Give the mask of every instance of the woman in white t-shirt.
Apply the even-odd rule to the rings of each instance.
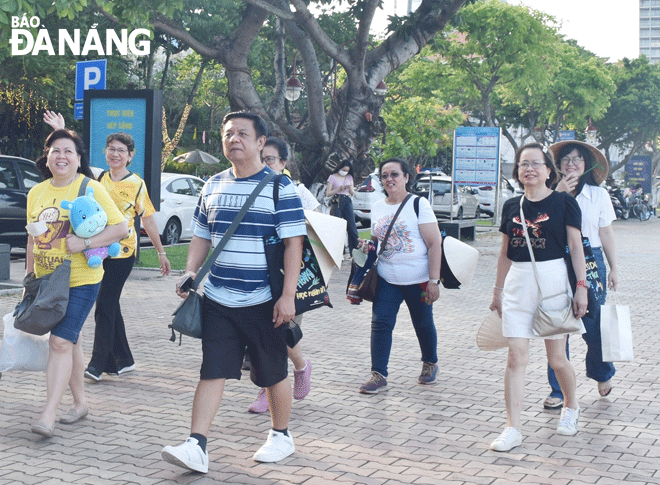
[[[388,364],[392,343],[392,334],[401,302],[406,301],[421,350],[422,372],[418,379],[419,384],[434,384],[437,372],[437,336],[433,318],[432,303],[438,299],[439,292],[441,257],[441,238],[437,220],[427,199],[411,196],[405,203],[394,224],[378,262],[378,287],[372,310],[371,343],[371,379],[360,388],[360,393],[374,394],[387,389]],[[373,204],[371,219],[371,239],[381,244],[395,214],[408,195],[414,176],[407,163],[402,159],[394,158],[381,163],[380,176],[387,197]],[[367,241],[360,241],[360,246],[366,248]]]
[[[559,192],[566,192],[575,197],[582,212],[581,234],[589,239],[600,281],[603,287],[596,293],[599,305],[605,304],[606,288],[617,290],[618,278],[614,236],[611,224],[616,218],[609,194],[601,186],[608,174],[608,163],[603,154],[595,147],[583,142],[571,140],[556,143],[549,147],[553,153],[562,177],[555,190]],[[604,397],[610,394],[613,386],[611,380],[615,373],[615,366],[610,362],[603,362],[600,329],[600,308],[582,318],[587,332],[582,336],[587,345],[587,353],[585,359],[587,377],[596,380],[599,394]],[[548,409],[562,407],[564,400],[552,368],[548,367],[548,379],[552,389],[551,393],[544,402],[544,407]],[[603,254],[606,256],[610,269],[608,275]]]

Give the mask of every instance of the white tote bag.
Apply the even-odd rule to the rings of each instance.
[[[602,357],[604,362],[620,362],[633,361],[633,350],[632,333],[629,307],[624,305],[619,305],[614,294],[615,305],[601,305],[601,319],[600,326],[601,330],[602,352]]]
[[[14,318],[12,313],[8,313],[3,317],[4,324],[4,328],[2,340],[0,347],[0,372],[15,371],[33,371],[42,372],[46,370],[49,354],[49,333],[42,336],[31,335],[20,330],[14,328]]]

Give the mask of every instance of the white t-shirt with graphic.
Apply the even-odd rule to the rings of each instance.
[[[397,218],[390,234],[384,250],[379,259],[378,266],[378,274],[391,284],[402,285],[409,285],[422,283],[429,280],[429,268],[427,248],[419,230],[419,225],[429,223],[437,224],[437,220],[427,199],[419,197],[419,218],[414,211],[414,195],[408,201]],[[371,218],[371,235],[377,237],[380,246],[394,215],[401,204],[389,205],[383,199],[373,204]]]

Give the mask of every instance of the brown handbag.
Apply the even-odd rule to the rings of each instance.
[[[412,195],[408,194],[402,202],[395,214],[389,226],[378,252],[378,255],[370,269],[369,269],[360,285],[356,291],[357,295],[363,300],[371,302],[375,300],[377,291],[378,281],[377,264],[380,256],[384,250],[387,241],[394,224],[398,216],[406,203]]]

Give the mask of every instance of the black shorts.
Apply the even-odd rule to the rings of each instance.
[[[285,335],[285,324],[275,328],[272,321],[274,302],[270,301],[259,305],[240,308],[227,307],[215,302],[209,298],[204,298],[203,310],[202,339],[203,360],[200,372],[200,379],[204,380],[225,378],[226,379],[240,379],[244,354],[246,347],[251,361],[250,378],[254,384],[260,387],[269,387],[276,384],[288,376],[288,362]]]

